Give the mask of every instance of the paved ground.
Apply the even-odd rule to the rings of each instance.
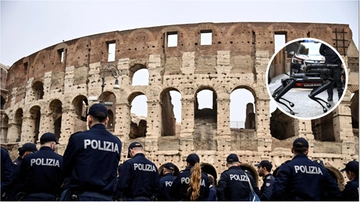
[[[282,97],[294,103],[295,106],[290,108],[295,112],[295,115],[291,115],[289,110],[283,105],[279,103],[274,101],[277,105],[278,108],[288,115],[295,118],[306,119],[315,119],[323,116],[329,113],[334,110],[338,103],[338,98],[336,88],[333,89],[333,101],[329,102],[331,105],[327,112],[323,112],[323,108],[316,101],[311,100],[308,96],[313,88],[293,88]],[[281,85],[281,79],[289,77],[285,74],[281,74],[273,78],[270,84],[268,84],[268,88],[271,93],[272,94],[275,89]],[[326,90],[315,97],[320,97],[326,101],[328,96]]]

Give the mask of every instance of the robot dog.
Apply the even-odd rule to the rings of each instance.
[[[290,112],[290,114],[295,115],[295,113],[290,107],[295,106],[294,103],[282,97],[284,95],[292,88],[296,87],[296,83],[309,82],[307,83],[315,82],[319,82],[320,80],[320,85],[313,88],[313,89],[308,96],[311,100],[315,101],[323,107],[323,112],[328,112],[326,107],[330,108],[332,104],[316,96],[322,92],[327,90],[330,87],[334,85],[334,81],[333,76],[334,72],[334,68],[338,66],[337,64],[305,64],[301,66],[301,73],[294,73],[287,78],[281,80],[281,85],[273,92],[272,96],[275,100],[277,102],[285,106]],[[284,103],[284,101],[288,103]]]

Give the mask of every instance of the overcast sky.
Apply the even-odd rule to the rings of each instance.
[[[353,40],[358,45],[358,16],[359,4],[357,0],[319,1],[255,1],[220,1],[169,1],[134,1],[81,1],[77,0],[67,1],[1,1],[1,14],[0,63],[10,66],[18,60],[40,50],[61,42],[94,34],[112,31],[176,24],[208,22],[308,22],[349,24],[353,34]]]

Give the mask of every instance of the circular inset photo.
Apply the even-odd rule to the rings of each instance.
[[[286,114],[295,118],[302,119],[315,119],[326,115],[336,108],[341,101],[345,93],[347,84],[347,72],[345,64],[341,56],[334,47],[321,40],[313,38],[300,38],[286,43],[285,46],[273,55],[268,65],[267,72],[267,86],[269,95],[277,105],[280,110]]]

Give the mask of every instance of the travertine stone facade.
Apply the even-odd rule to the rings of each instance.
[[[16,148],[26,142],[36,142],[42,133],[50,131],[58,135],[61,144],[58,148],[58,153],[63,154],[69,136],[74,132],[86,129],[86,122],[82,121],[85,113],[83,103],[91,105],[90,96],[96,96],[100,99],[102,79],[105,76],[104,101],[114,102],[109,108],[113,120],[109,129],[123,141],[122,160],[124,161],[129,143],[134,140],[129,138],[131,118],[131,101],[138,95],[146,95],[148,112],[146,136],[135,139],[145,145],[147,156],[159,166],[168,161],[173,161],[181,170],[185,165],[185,159],[188,154],[194,152],[198,153],[205,167],[217,175],[226,169],[225,158],[230,152],[238,154],[245,167],[256,173],[253,164],[264,159],[270,159],[276,167],[293,156],[290,151],[292,141],[297,137],[306,137],[310,144],[310,158],[322,159],[326,164],[339,178],[339,185],[345,181],[337,170],[350,160],[358,158],[358,130],[353,129],[351,109],[352,94],[358,95],[358,51],[352,41],[352,32],[347,24],[288,23],[207,23],[175,25],[102,33],[66,41],[41,50],[14,63],[9,69],[1,84],[1,95],[5,102],[2,115],[1,143],[13,151],[11,157],[16,157]],[[341,41],[342,46],[336,47],[347,63],[349,78],[348,88],[345,98],[332,114],[334,136],[335,142],[324,142],[314,138],[312,120],[295,120],[275,112],[270,115],[270,100],[266,86],[266,70],[271,57],[274,53],[274,35],[285,34],[287,42],[298,38],[309,37],[318,38],[334,46],[337,42]],[[237,89],[245,89],[251,92],[254,97],[255,129],[231,129],[230,124],[230,94]],[[180,133],[171,135],[162,131],[168,127],[175,130],[175,126],[164,126],[164,120],[172,120],[169,91],[174,90],[181,94],[182,117]],[[103,74],[103,70],[108,64],[108,44],[115,44],[115,61],[111,61],[119,70],[120,90],[111,89],[115,79],[109,74]],[[212,109],[198,111],[197,106],[196,94],[203,89],[211,90],[214,94],[214,105]],[[147,69],[149,74],[148,81],[149,85],[132,86],[132,79],[135,72],[141,69]],[[203,32],[212,33],[211,45],[201,45],[201,36]],[[177,45],[169,48],[167,35],[177,33]],[[281,138],[274,131],[290,131]],[[175,121],[166,121],[167,125]],[[338,35],[337,30],[343,30]],[[284,120],[287,124],[281,125]]]

